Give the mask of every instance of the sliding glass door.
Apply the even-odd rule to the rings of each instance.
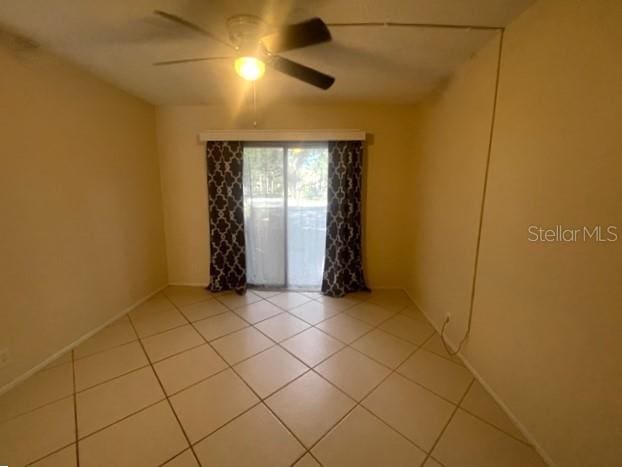
[[[244,149],[244,201],[248,284],[267,287],[281,287],[314,290],[320,288],[324,262],[326,226],[327,191],[327,169],[328,153],[326,144],[274,143],[247,143]]]
[[[284,148],[276,146],[244,147],[243,179],[246,246],[247,276],[247,284],[274,287],[283,287],[286,282],[285,262],[286,258],[284,247],[286,239],[285,232],[285,178],[283,169],[284,155]]]

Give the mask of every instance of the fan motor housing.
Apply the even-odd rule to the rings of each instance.
[[[229,37],[231,41],[241,53],[253,53],[258,49],[260,38],[267,33],[267,24],[260,18],[253,15],[235,15],[227,19],[227,26]]]

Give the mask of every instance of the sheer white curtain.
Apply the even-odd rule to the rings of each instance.
[[[285,184],[283,167],[284,155],[284,147],[246,147],[244,149],[243,177],[246,248],[247,284],[274,287],[283,287],[286,281],[285,270],[285,201],[284,194]]]
[[[247,271],[248,283],[252,285],[318,290],[321,285],[324,262],[326,231],[327,182],[327,144],[293,144],[258,145],[246,144],[244,151],[244,193]]]

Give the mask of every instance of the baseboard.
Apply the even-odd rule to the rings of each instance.
[[[206,287],[210,284],[206,283],[200,283],[180,282],[176,282],[174,283],[170,283],[167,285],[172,286],[178,286],[197,287]]]
[[[175,282],[167,284],[170,286],[177,286],[200,287],[206,287],[210,284],[206,283],[202,283],[182,282]],[[393,286],[380,286],[376,285],[374,286],[370,286],[371,291],[372,290],[405,290],[401,287]]]
[[[524,437],[532,446],[549,466],[556,467],[552,459],[548,454],[536,440],[535,438],[520,421],[500,397],[483,378],[479,372],[478,372],[461,351],[457,355],[478,381],[497,403],[516,426]],[[435,330],[440,334],[441,328],[431,318],[429,315],[410,294],[407,289],[403,289],[407,295],[415,305],[422,313]],[[458,345],[446,338],[447,343],[451,348],[455,349]]]
[[[115,315],[102,324],[91,330],[70,344],[51,355],[41,362],[1,387],[0,388],[0,395],[4,394],[30,377],[37,372],[43,369],[67,352],[71,350],[104,328],[142,304],[167,287],[167,285],[163,285]]]

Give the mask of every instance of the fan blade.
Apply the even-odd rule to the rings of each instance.
[[[153,63],[154,66],[159,66],[179,64],[196,62],[216,60],[234,59],[236,57],[203,57],[199,58],[182,59],[163,61]]]
[[[319,18],[312,18],[312,19],[299,23],[283,27],[276,32],[263,37],[261,40],[262,44],[272,53],[280,53],[286,51],[326,42],[331,40],[331,35],[325,23]]]
[[[295,78],[312,85],[325,90],[331,87],[335,80],[335,78],[303,65],[285,58],[278,56],[272,56],[267,60],[267,64],[276,70],[287,75]]]
[[[164,18],[188,28],[205,36],[235,50],[235,46],[221,39],[203,28],[188,21],[173,14],[168,13],[160,10],[154,10],[154,13]]]

